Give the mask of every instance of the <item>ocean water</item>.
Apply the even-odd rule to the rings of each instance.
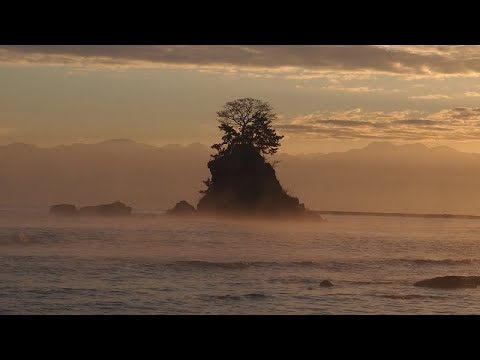
[[[324,215],[328,222],[273,222],[202,219],[182,219],[160,216],[152,218],[110,219],[79,218],[73,219],[51,217],[43,209],[5,209],[0,211],[0,314],[480,314],[480,289],[439,290],[413,287],[413,283],[419,280],[444,275],[480,275],[480,220],[404,218]],[[324,280],[330,280],[335,286],[326,289],[318,285]]]

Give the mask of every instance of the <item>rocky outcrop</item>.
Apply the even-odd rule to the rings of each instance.
[[[443,276],[424,280],[416,282],[413,286],[443,289],[468,288],[476,288],[480,283],[480,276]]]
[[[190,204],[186,201],[183,200],[179,202],[171,209],[167,210],[167,215],[182,216],[191,216],[196,214],[196,209]]]
[[[50,207],[49,213],[53,215],[60,216],[72,216],[76,214],[77,213],[77,209],[75,205],[67,204],[61,204],[57,205],[54,205]]]
[[[287,194],[276,177],[275,171],[271,164],[267,162],[253,146],[247,145],[236,145],[231,152],[213,159],[208,164],[211,174],[211,179],[207,184],[208,188],[198,204],[197,209],[199,213],[241,214],[284,215],[291,217],[303,216],[306,212],[305,207],[298,199]]]
[[[331,281],[325,280],[320,283],[320,287],[332,287],[334,286],[333,283],[329,282]]]
[[[78,210],[78,215],[83,216],[128,216],[131,214],[132,208],[125,205],[124,203],[118,201],[110,204],[104,204],[95,206],[91,206],[83,207]]]

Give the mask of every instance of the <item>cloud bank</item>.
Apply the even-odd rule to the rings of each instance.
[[[300,78],[316,77],[319,72],[330,72],[424,76],[478,76],[480,72],[480,46],[385,46],[355,45],[342,46],[322,45],[309,46],[301,45],[242,46],[236,45],[195,45],[160,46],[146,45],[27,45],[23,46],[0,46],[0,63],[55,64],[75,66],[92,66],[149,68],[163,66],[188,67],[227,71],[291,72],[293,77]]]
[[[456,107],[458,108],[445,109],[432,113],[427,113],[420,111],[410,110],[387,112],[378,111],[374,112],[358,108],[352,110],[333,112],[319,112],[298,116],[290,121],[276,125],[280,131],[289,135],[306,138],[366,139],[403,140],[454,140],[459,141],[480,139],[480,108]]]

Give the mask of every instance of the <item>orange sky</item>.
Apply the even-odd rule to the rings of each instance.
[[[278,132],[285,135],[282,151],[291,153],[339,151],[363,146],[375,140],[385,140],[397,143],[421,142],[431,145],[448,145],[464,151],[480,152],[480,81],[480,47],[476,46],[0,46],[0,144],[22,142],[45,146],[81,142],[90,143],[112,138],[128,138],[155,145],[174,143],[214,143],[219,135],[216,127],[215,112],[227,101],[242,97],[254,97],[270,102],[279,115]]]

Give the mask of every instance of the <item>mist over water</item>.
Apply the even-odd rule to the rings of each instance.
[[[49,216],[45,209],[3,208],[0,212],[0,314],[371,314],[468,314],[480,312],[480,289],[443,290],[418,288],[412,284],[419,280],[444,275],[480,275],[480,224],[479,220],[449,219],[397,218],[325,215],[327,222],[306,222],[242,221],[192,218],[157,217],[107,218],[61,218]],[[318,285],[324,280],[330,280],[335,286],[324,289]]]

